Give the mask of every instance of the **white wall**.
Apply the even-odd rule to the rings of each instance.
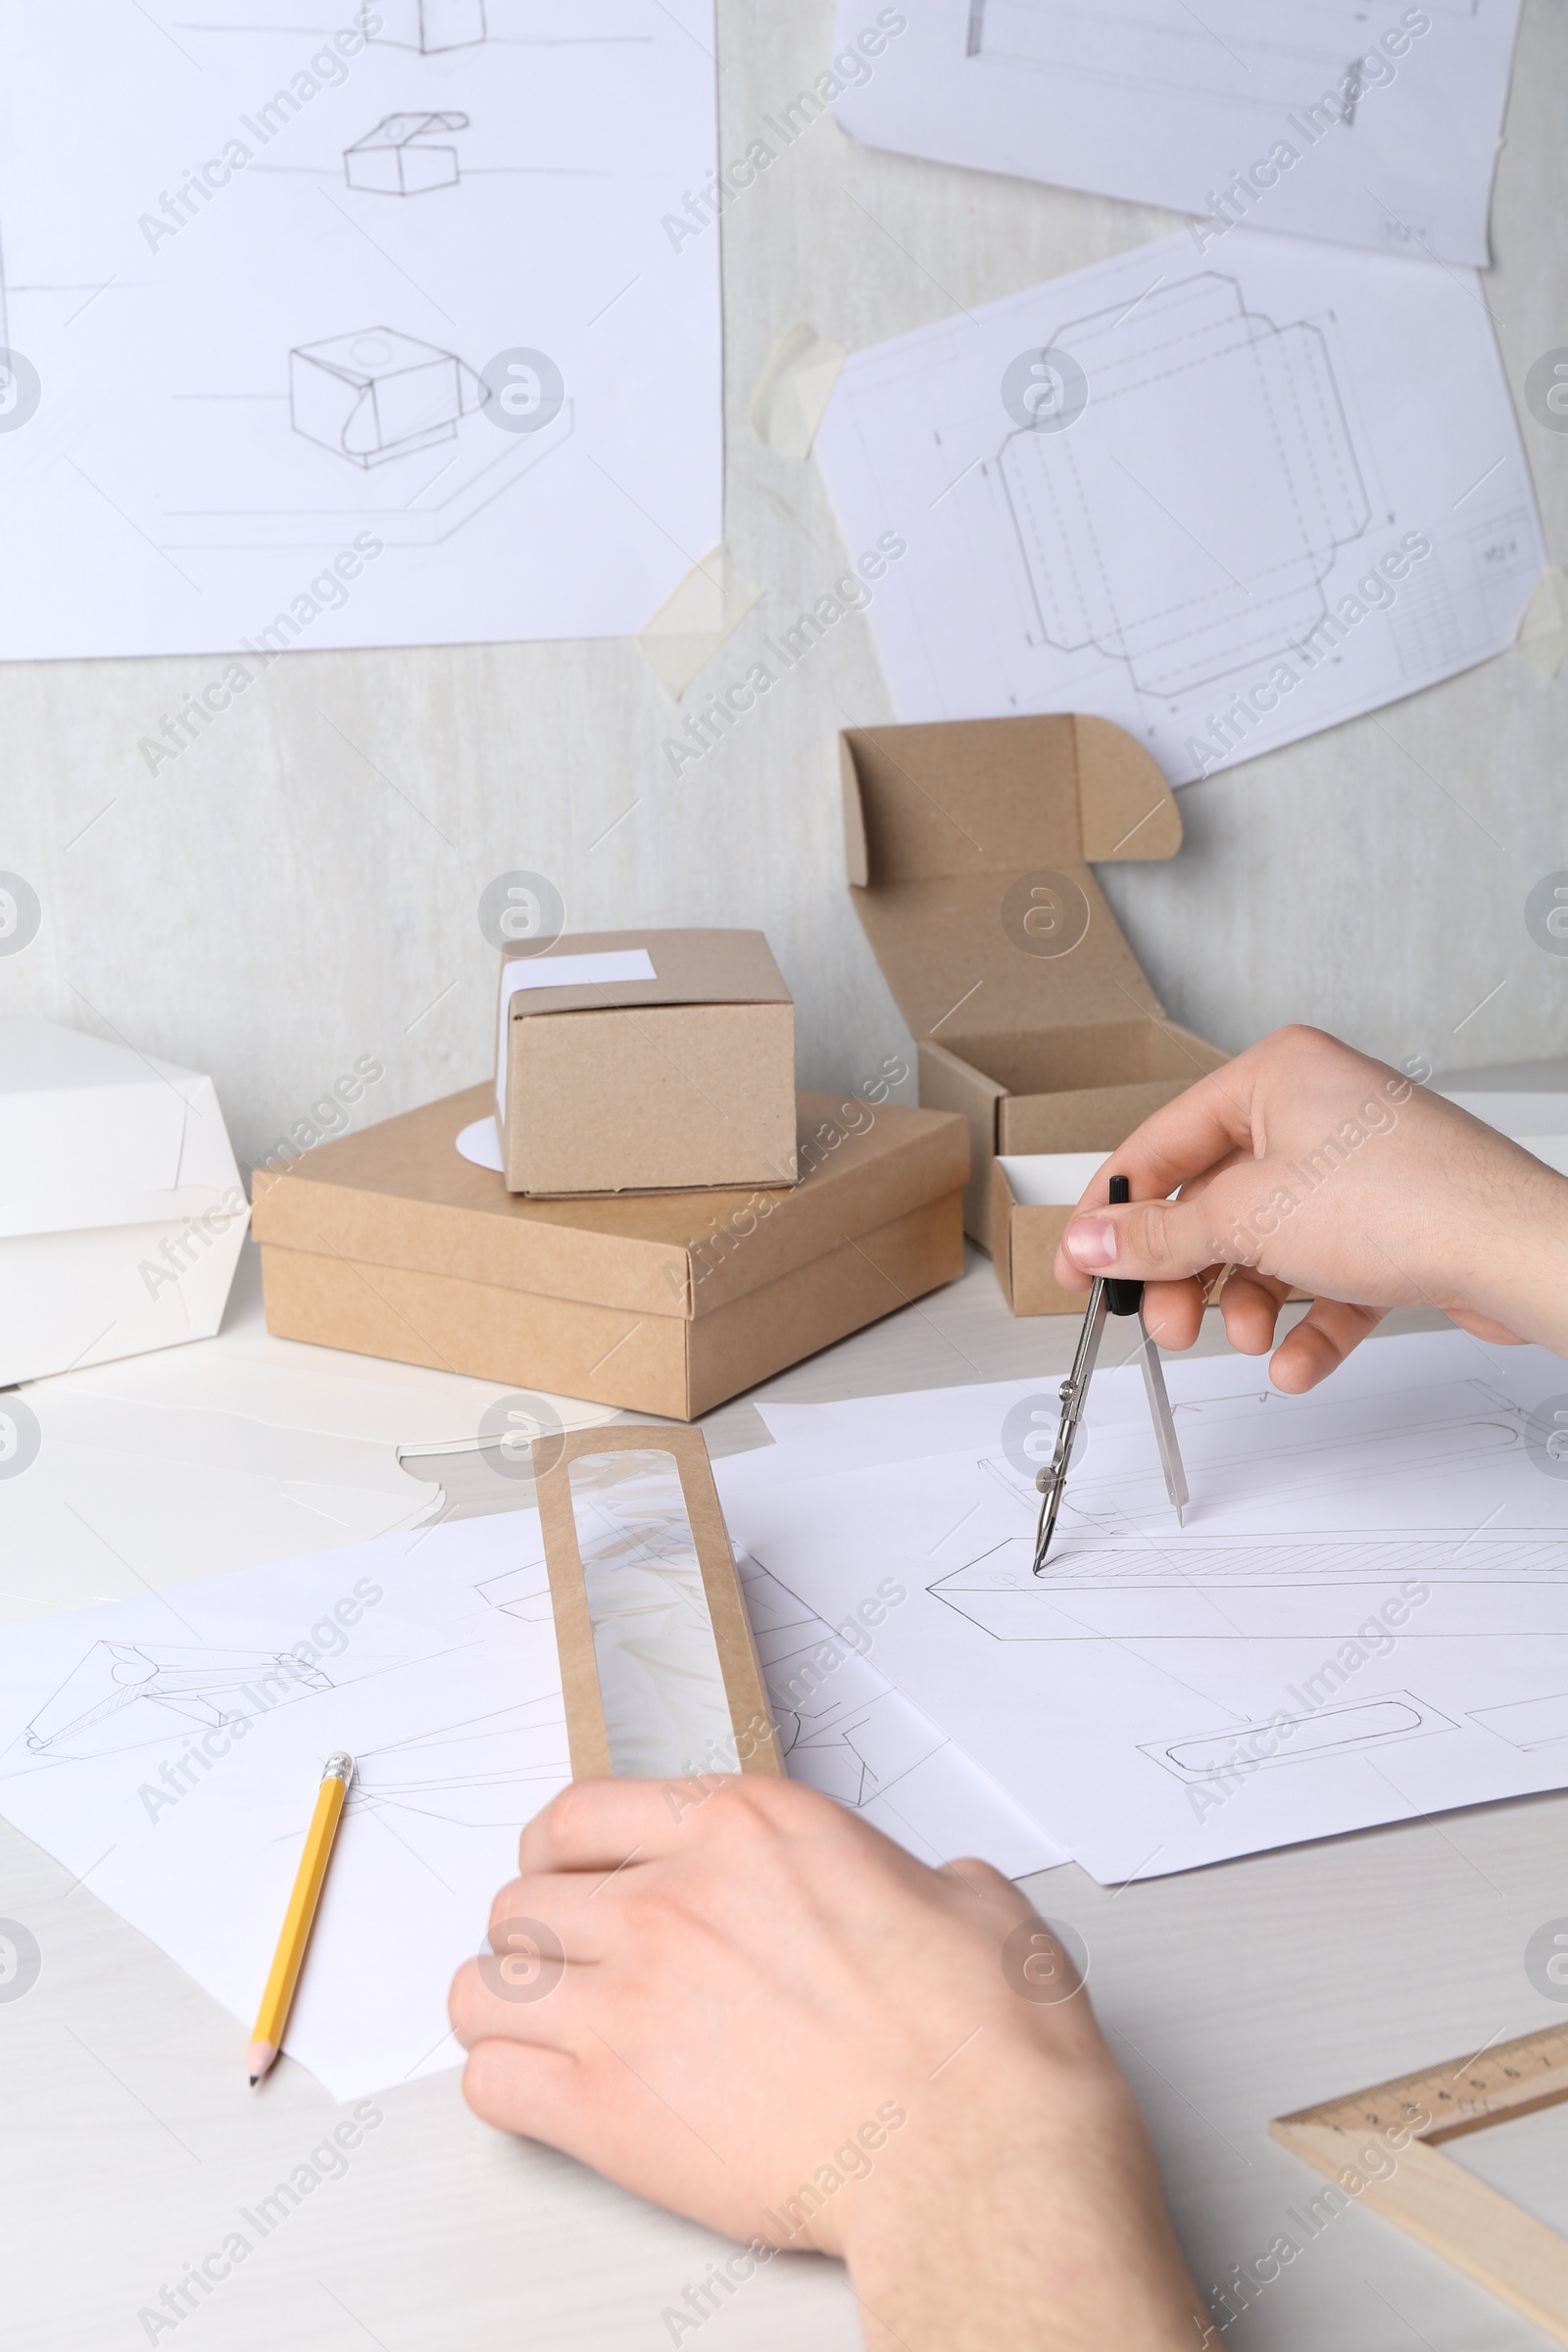
[[[474,921],[480,890],[507,868],[542,869],[560,882],[574,929],[649,922],[760,925],[798,995],[804,1081],[853,1086],[906,1040],[843,885],[834,731],[893,716],[863,618],[850,617],[701,766],[674,783],[660,749],[674,712],[632,643],[287,656],[174,766],[150,779],[136,744],[213,666],[178,661],[0,666],[0,864],[29,877],[45,906],[40,935],[0,966],[0,1014],[37,1010],[214,1073],[242,1157],[256,1156],[360,1055],[388,1066],[359,1115],[380,1116],[481,1078],[488,1058],[494,963]],[[1414,700],[1183,791],[1188,847],[1171,866],[1106,868],[1106,890],[1173,1013],[1235,1047],[1290,1016],[1317,1020],[1396,1058],[1472,1064],[1564,1051],[1568,965],[1534,947],[1522,924],[1526,891],[1568,858],[1561,754],[1568,737],[1568,671],[1549,686],[1516,653]],[[860,150],[819,122],[725,216],[729,545],[765,598],[707,673],[710,687],[743,674],[752,647],[826,586],[845,559],[817,474],[762,449],[747,421],[751,393],[778,334],[798,319],[854,348],[1164,234],[1168,215]],[[1568,17],[1554,0],[1527,0],[1486,280],[1511,383],[1568,335]],[[723,151],[734,152],[826,62],[831,0],[719,0]],[[1568,445],[1522,415],[1552,547],[1568,545]]]

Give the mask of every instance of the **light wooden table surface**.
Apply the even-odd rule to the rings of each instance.
[[[1526,1980],[1521,1955],[1535,1927],[1568,1911],[1568,1796],[1465,1811],[1108,1891],[1069,1865],[1027,1883],[1042,1910],[1075,1924],[1091,1948],[1093,1996],[1151,2120],[1183,2241],[1203,2286],[1262,2254],[1318,2183],[1266,2136],[1274,2113],[1558,2019]],[[24,1922],[42,1946],[42,1974],[23,1999],[0,2002],[0,2241],[5,2245],[0,2340],[22,2352],[114,2352],[149,2341],[137,2314],[328,2134],[340,2114],[312,2079],[285,2061],[257,2101],[236,2073],[234,2022],[178,1969],[29,1842],[0,1823],[0,1916]],[[157,2339],[200,2352],[447,2351],[505,2352],[533,2344],[584,2352],[652,2352],[672,2340],[662,2315],[730,2250],[720,2239],[627,2196],[551,2151],[492,2134],[462,2107],[456,2071],[380,2097],[383,2120],[349,2160],[194,2313]],[[1374,2216],[1352,2206],[1326,2228],[1224,2339],[1260,2352],[1506,2352],[1544,2340]],[[1011,1321],[988,1264],[977,1257],[963,1281],[770,1383],[760,1395],[816,1399],[1063,1370],[1076,1327],[1069,1320]],[[860,2338],[838,2266],[794,2255],[755,2278],[702,2329],[704,2352],[849,2352]],[[1548,2114],[1459,2144],[1459,2156],[1549,2220],[1568,2217],[1564,2118]],[[751,1398],[710,1416],[715,1453],[765,1441]]]

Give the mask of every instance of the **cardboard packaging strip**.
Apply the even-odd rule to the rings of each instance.
[[[648,1778],[729,1771],[779,1776],[784,1769],[705,1440],[697,1430],[619,1425],[534,1440],[535,1482],[562,1672],[572,1777],[610,1776],[638,1757]],[[626,1650],[615,1645],[616,1585],[624,1583],[642,1634],[629,1679]],[[646,1586],[651,1564],[662,1588],[659,1626],[650,1641]],[[701,1603],[683,1586],[694,1563],[700,1580]],[[616,1478],[618,1455],[630,1478]]]
[[[255,1212],[270,1330],[282,1336],[686,1420],[950,1280],[962,1272],[961,1189],[967,1170],[967,1130],[951,1114],[811,1095],[798,1097],[802,1181],[792,1189],[539,1201],[511,1195],[500,1175],[461,1158],[454,1138],[489,1104],[485,1086],[319,1147],[284,1173],[258,1172]]]
[[[535,1198],[760,1184],[777,1188],[796,1182],[794,1005],[762,933],[743,930],[667,930],[563,935],[542,954],[519,944],[502,956],[498,1012],[497,1115],[507,1186]]]
[[[1160,770],[1131,735],[1102,719],[1064,714],[848,730],[841,738],[847,861],[853,901],[871,947],[918,1045],[920,1102],[962,1114],[971,1129],[971,1176],[964,1202],[967,1233],[1000,1257],[1007,1243],[993,1230],[996,1155],[1111,1151],[1147,1116],[1230,1056],[1170,1019],[1133,954],[1092,870],[1093,862],[1170,857],[1181,847],[1181,817]]]

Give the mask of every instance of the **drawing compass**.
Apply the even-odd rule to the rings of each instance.
[[[1167,1491],[1180,1522],[1190,1495],[1157,1348],[1143,1314],[1144,1283],[1095,1278],[1069,1375],[1059,1388],[1061,1410],[1053,1461],[1038,1473],[1036,1483],[1042,1497],[1032,1573],[1041,1575],[1054,1535],[1073,1450],[1108,1316],[1136,1317],[1139,1338],[1137,1348]],[[1109,1181],[1109,1203],[1122,1204],[1131,1198],[1128,1178],[1113,1176]]]

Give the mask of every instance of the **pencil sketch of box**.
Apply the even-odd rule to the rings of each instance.
[[[468,128],[469,117],[463,113],[409,113],[390,115],[343,153],[347,184],[354,190],[407,196],[460,183],[459,158],[456,147],[433,136],[439,132],[453,133]]]
[[[96,1641],[72,1673],[24,1728],[24,1743],[30,1751],[102,1755],[141,1742],[182,1723],[194,1730],[218,1729],[298,1697],[331,1689],[329,1678],[292,1653]]]
[[[1310,640],[1328,615],[1322,586],[1341,550],[1367,529],[1370,511],[1323,328],[1302,320],[1280,325],[1249,311],[1234,279],[1203,271],[1160,288],[1137,304],[1061,324],[1049,340],[1074,360],[1087,378],[1088,403],[1067,429],[1020,429],[1003,444],[999,464],[1045,640],[1068,652],[1090,647],[1126,662],[1137,688],[1172,698],[1247,666],[1262,665]]]
[[[479,376],[452,353],[377,325],[355,333],[293,349],[290,354],[291,419],[296,431],[366,469],[455,437],[461,417],[480,408],[487,394]]]
[[[376,43],[410,48],[429,54],[481,43],[487,38],[484,0],[378,0],[379,28],[368,36]]]

